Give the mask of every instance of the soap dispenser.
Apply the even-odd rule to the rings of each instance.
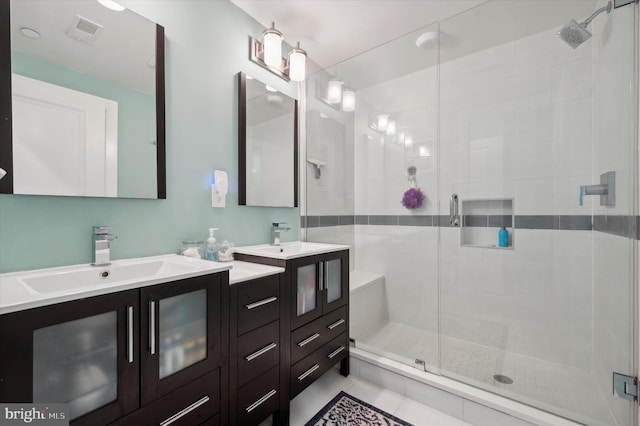
[[[206,245],[204,253],[204,259],[211,261],[218,261],[218,248],[216,244],[216,240],[214,236],[214,232],[219,228],[209,228],[209,237],[206,242]]]

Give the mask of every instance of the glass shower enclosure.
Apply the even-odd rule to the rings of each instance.
[[[588,425],[633,425],[636,421],[632,402],[612,394],[613,373],[635,375],[637,157],[637,4],[607,9],[607,2],[591,0],[493,0],[443,21],[428,25],[311,76],[307,81],[306,108],[305,230],[307,240],[351,244],[351,336],[361,349],[493,392]],[[585,27],[591,35],[567,35],[567,24],[582,22],[602,8]],[[324,165],[318,177],[313,162]]]

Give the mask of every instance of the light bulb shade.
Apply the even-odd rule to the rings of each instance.
[[[342,107],[343,111],[348,112],[353,112],[355,109],[355,93],[354,91],[349,89],[345,89],[343,93],[342,100]]]
[[[386,129],[386,134],[389,135],[395,135],[396,131],[396,122],[393,120],[389,120]]]
[[[272,27],[264,31],[262,39],[263,49],[263,56],[265,65],[277,67],[281,65],[282,61],[282,42],[283,38],[282,33],[275,29],[275,26],[272,22]]]
[[[377,124],[378,131],[386,131],[389,121],[389,115],[387,114],[381,114],[379,115],[378,116],[378,126]]]
[[[335,79],[333,79],[328,82],[327,102],[331,104],[339,104],[342,99],[342,82]]]
[[[290,80],[299,82],[304,80],[306,75],[306,52],[300,48],[298,43],[297,47],[291,50],[289,54],[289,76]]]
[[[112,0],[99,0],[97,1],[105,7],[115,11],[121,11],[125,10],[125,7],[119,4]]]

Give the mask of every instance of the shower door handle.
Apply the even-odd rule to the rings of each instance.
[[[454,193],[454,194],[451,195],[450,200],[450,224],[455,227],[459,226],[459,217],[458,219],[459,211],[459,200],[458,195]]]

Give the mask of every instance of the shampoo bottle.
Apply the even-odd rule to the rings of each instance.
[[[207,240],[205,249],[204,254],[204,259],[211,261],[218,261],[218,249],[214,235],[215,230],[218,230],[218,228],[209,228],[209,237]]]
[[[499,247],[508,247],[508,232],[505,227],[501,227],[501,228],[498,235],[499,243]]]

